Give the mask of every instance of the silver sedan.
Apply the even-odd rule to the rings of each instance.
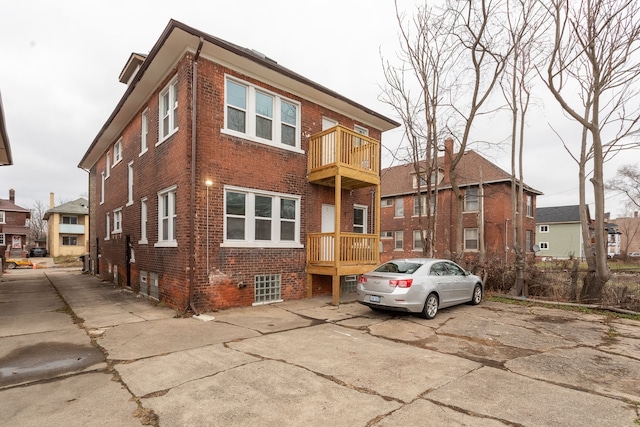
[[[359,302],[373,309],[397,310],[420,313],[426,318],[431,319],[435,317],[439,309],[463,303],[479,304],[482,300],[483,288],[482,280],[478,276],[470,274],[457,264],[449,260],[421,258],[394,260],[384,263],[374,270],[359,277],[357,288],[357,298]]]

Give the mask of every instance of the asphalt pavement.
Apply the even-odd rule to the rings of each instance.
[[[0,281],[0,426],[144,426],[537,426],[637,426],[640,422],[640,322],[602,315],[484,301],[478,306],[465,305],[441,310],[433,321],[406,314],[375,312],[353,301],[331,306],[330,296],[227,310],[188,317],[74,269],[41,268],[7,271]]]

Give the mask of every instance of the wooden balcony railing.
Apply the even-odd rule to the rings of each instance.
[[[341,168],[343,172],[332,172],[341,174],[350,169],[354,174],[361,173],[364,179],[369,181],[374,177],[379,177],[380,167],[380,157],[379,142],[371,138],[339,125],[310,136],[309,161],[309,174],[331,168]]]
[[[337,236],[339,243],[337,248],[338,254],[335,253],[336,249],[335,243],[336,233],[308,233],[307,256],[307,262],[311,265],[327,266],[356,265],[368,264],[374,266],[377,262],[378,240],[376,235],[355,233],[341,233]]]

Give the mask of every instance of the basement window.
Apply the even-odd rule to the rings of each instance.
[[[254,287],[255,301],[253,305],[257,305],[283,301],[281,300],[281,274],[276,274],[274,275],[257,275],[254,279]]]

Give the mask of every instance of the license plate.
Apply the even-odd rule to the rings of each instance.
[[[372,302],[379,303],[381,299],[380,300],[380,296],[371,295],[369,296],[370,302]]]

